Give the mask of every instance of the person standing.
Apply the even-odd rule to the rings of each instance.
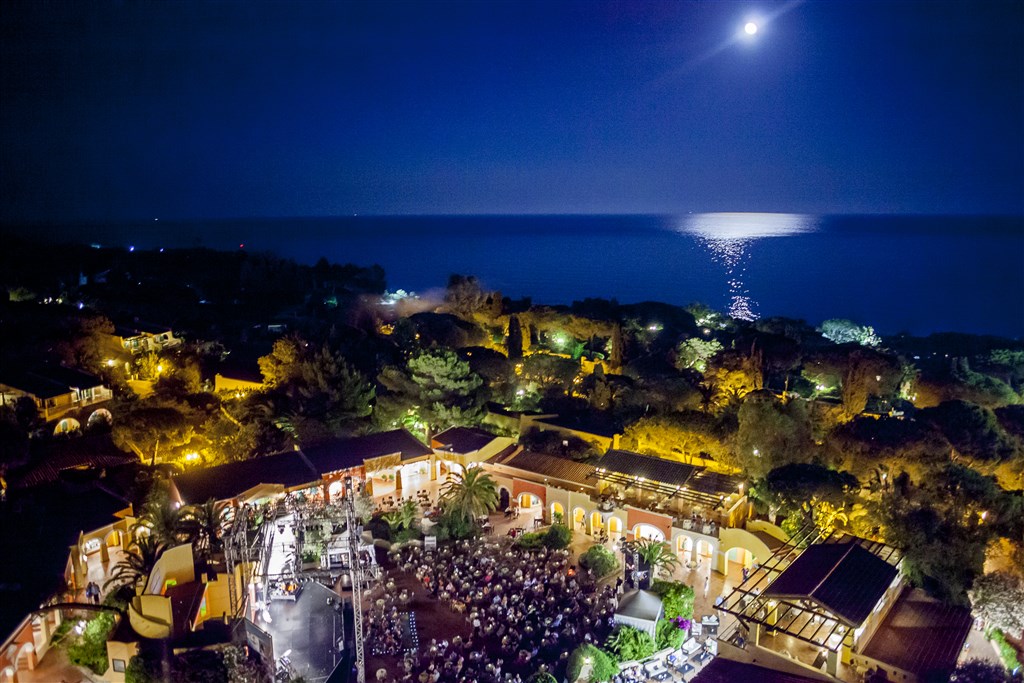
[[[710,571],[709,574],[705,577],[704,588],[704,597],[706,598],[708,595],[710,584]]]

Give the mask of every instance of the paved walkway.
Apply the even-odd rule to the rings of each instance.
[[[73,665],[69,662],[63,649],[58,647],[50,649],[35,669],[31,671],[23,670],[18,672],[18,683],[91,683],[98,680],[90,671]]]

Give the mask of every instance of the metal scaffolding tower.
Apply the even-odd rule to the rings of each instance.
[[[365,669],[364,636],[362,606],[364,579],[360,546],[361,536],[361,530],[355,510],[355,497],[351,477],[345,477],[345,506],[346,535],[348,542],[348,556],[351,575],[353,610],[353,621],[356,675],[357,683],[365,683],[366,679]]]

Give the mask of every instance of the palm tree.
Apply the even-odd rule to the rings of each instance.
[[[159,543],[153,535],[137,535],[129,547],[125,557],[115,564],[111,576],[105,583],[105,587],[114,586],[118,588],[125,586],[133,586],[150,574],[164,548],[163,544]]]
[[[668,543],[647,538],[642,538],[634,543],[638,555],[650,569],[652,576],[660,570],[671,574],[680,564],[678,557],[672,552]]]
[[[183,512],[166,498],[152,497],[143,504],[142,512],[132,529],[133,533],[141,528],[147,529],[149,535],[153,536],[159,545],[175,546],[181,543],[185,538],[183,527]]]
[[[498,502],[497,486],[494,480],[479,467],[467,469],[462,475],[457,474],[444,485],[441,490],[441,501],[448,512],[455,514],[468,521],[489,513],[496,509]]]
[[[220,551],[223,546],[222,537],[229,524],[232,510],[228,504],[223,502],[218,502],[211,498],[205,504],[189,506],[181,510],[180,521],[180,527],[193,543],[197,546],[201,553],[208,556]]]

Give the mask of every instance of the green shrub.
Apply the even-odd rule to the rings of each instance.
[[[657,580],[652,583],[651,590],[662,598],[665,619],[672,619],[677,618],[692,619],[694,610],[694,590],[689,586],[680,582]]]
[[[414,528],[403,529],[394,533],[393,538],[393,543],[403,543],[412,540],[419,540],[423,535],[420,529],[413,527]]]
[[[610,681],[619,671],[618,663],[605,651],[589,643],[584,643],[578,647],[571,653],[567,663],[566,678],[570,683],[574,683],[579,677],[588,657],[591,661],[591,670],[590,681]]]
[[[541,548],[544,544],[544,540],[545,532],[532,532],[528,533],[525,533],[519,536],[515,543],[518,547],[529,550]]]
[[[580,556],[579,562],[580,566],[593,572],[596,577],[603,577],[609,574],[618,568],[619,564],[614,554],[602,545],[598,544],[590,548]]]
[[[88,668],[98,675],[104,674],[108,667],[106,642],[115,625],[115,617],[113,613],[105,612],[94,617],[88,621],[82,634],[74,638],[67,646],[67,653],[69,661],[74,665]]]
[[[441,515],[438,520],[438,535],[439,541],[451,539],[454,540],[462,540],[476,537],[479,532],[479,528],[472,519],[467,519],[458,514],[448,511]]]
[[[543,539],[543,544],[550,549],[564,549],[570,545],[573,535],[573,531],[563,524],[553,524],[547,530]]]
[[[158,683],[162,678],[162,672],[160,663],[157,659],[142,653],[132,656],[127,665],[125,673],[125,679],[126,683]]]
[[[1017,651],[1007,640],[1005,635],[999,628],[992,628],[986,635],[995,645],[1006,668],[1012,671],[1020,666]]]
[[[669,648],[677,648],[681,646],[687,633],[681,629],[672,621],[668,619],[661,619],[657,622],[656,629],[656,646],[658,650]]]
[[[606,640],[605,647],[615,658],[618,662],[644,659],[654,653],[656,649],[655,640],[645,632],[629,626],[619,624]]]

